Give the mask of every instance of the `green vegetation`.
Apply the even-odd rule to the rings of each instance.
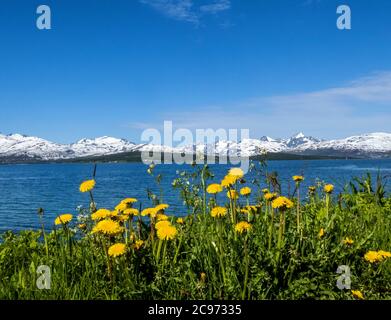
[[[151,207],[139,208],[136,199],[126,198],[114,209],[96,208],[93,192],[95,180],[85,181],[79,188],[91,201],[90,209],[79,213],[79,219],[69,214],[57,217],[54,231],[26,231],[16,234],[9,232],[3,233],[0,245],[0,299],[391,299],[391,265],[390,252],[391,198],[385,193],[383,181],[378,177],[374,183],[369,176],[353,180],[341,194],[335,194],[332,185],[319,184],[305,191],[300,184],[304,177],[294,176],[296,188],[291,197],[281,197],[280,185],[275,176],[267,174],[265,163],[250,168],[256,172],[256,179],[250,183],[239,169],[232,169],[223,180],[217,182],[207,166],[194,167],[195,172],[181,172],[171,185],[180,193],[188,211],[183,218],[170,216],[169,205],[163,203],[164,189],[158,195],[148,191]],[[50,290],[38,289],[36,282],[41,280],[36,268],[41,265],[49,266],[51,271]],[[340,290],[336,281],[343,275],[336,272],[339,266],[349,266],[351,276],[351,289]],[[156,168],[152,165],[147,171],[160,187],[162,176],[155,173]]]

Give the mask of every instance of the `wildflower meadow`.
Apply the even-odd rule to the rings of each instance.
[[[43,224],[41,230],[13,233],[9,231],[3,234],[0,245],[0,299],[7,299],[211,299],[229,300],[234,299],[254,300],[265,299],[391,299],[391,231],[391,199],[385,190],[383,182],[379,175],[376,180],[369,175],[352,181],[342,192],[336,194],[334,186],[326,181],[307,188],[301,186],[305,176],[298,175],[291,178],[296,188],[288,195],[282,193],[278,179],[267,173],[266,163],[251,167],[257,177],[249,181],[241,169],[231,168],[222,181],[218,181],[207,165],[196,166],[193,172],[180,172],[172,184],[173,189],[180,194],[184,204],[183,216],[173,215],[169,203],[164,202],[164,189],[158,194],[148,193],[149,203],[142,203],[131,194],[114,208],[99,208],[94,197],[94,189],[99,180],[92,177],[81,183],[80,189],[91,205],[79,212],[59,214],[50,227]],[[50,283],[40,289],[38,266],[48,266]],[[159,186],[161,177],[155,174],[156,167],[152,164],[147,171]],[[45,214],[42,210],[37,218]]]

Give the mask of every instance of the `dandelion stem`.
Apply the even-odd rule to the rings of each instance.
[[[243,288],[242,293],[242,300],[244,300],[245,299],[248,282],[249,264],[249,257],[247,245],[248,235],[246,235],[244,243],[244,247],[245,265],[245,275]]]
[[[161,249],[163,242],[164,241],[159,239],[157,252],[156,255],[156,260],[157,264],[159,262]]]
[[[273,208],[271,208],[271,220],[269,228],[269,238],[268,249],[270,252],[271,248],[272,240],[273,236],[274,226],[274,219],[275,213]]]
[[[327,220],[329,216],[329,206],[330,198],[328,193],[326,193],[326,216]]]
[[[299,235],[300,231],[300,224],[301,220],[300,213],[300,189],[298,184],[297,189],[297,231]]]

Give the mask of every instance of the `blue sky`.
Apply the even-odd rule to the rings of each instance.
[[[213,1],[189,0],[72,0],[60,1],[2,0],[0,6],[0,133],[15,132],[38,136],[57,142],[72,142],[81,138],[107,135],[126,138],[138,142],[142,131],[147,128],[161,128],[164,120],[173,120],[175,127],[195,128],[249,128],[251,137],[256,138],[261,136],[286,137],[299,131],[322,138],[339,138],[366,132],[390,131],[391,115],[391,1],[338,0],[217,0]],[[36,7],[41,4],[50,5],[52,12],[52,30],[41,31],[36,28]],[[348,3],[352,11],[352,30],[341,31],[336,28],[336,7]]]

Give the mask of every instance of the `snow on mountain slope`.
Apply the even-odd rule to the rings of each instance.
[[[301,132],[296,135],[292,137],[285,141],[286,147],[291,149],[298,148],[302,148],[306,149],[318,144],[322,141],[318,139],[310,136],[306,136],[302,133]]]
[[[264,152],[275,153],[289,153],[322,154],[334,154],[338,153],[360,155],[386,155],[391,153],[391,133],[374,133],[359,135],[337,140],[322,140],[299,133],[288,139],[275,139],[265,136],[258,139],[245,139],[239,142],[220,140],[213,144],[199,144],[177,147],[171,147],[162,145],[142,144],[135,144],[126,140],[106,136],[93,139],[84,139],[72,144],[58,144],[36,137],[25,136],[18,134],[4,135],[0,134],[0,158],[12,157],[29,158],[47,160],[68,159],[92,156],[108,155],[136,151],[148,151],[174,153],[198,153],[222,155],[230,155],[253,156]]]
[[[137,145],[124,139],[121,139],[104,136],[105,137],[101,137],[93,139],[82,139],[75,143],[70,145],[69,147],[76,155],[81,156],[89,156],[111,154],[133,151],[137,146]]]
[[[0,133],[0,156],[15,156],[13,155],[24,156],[34,158],[48,159],[52,159],[70,157],[74,156],[73,152],[65,145],[57,144],[40,138],[21,135],[20,134],[2,135]]]
[[[0,135],[0,157],[11,156],[22,156],[34,158],[39,158],[44,160],[59,159],[66,159],[80,157],[101,155],[118,153],[132,151],[136,146],[135,144],[122,139],[108,137],[104,137],[93,139],[83,139],[73,144],[57,144],[40,138],[21,135],[19,134],[14,134],[10,135]]]
[[[380,133],[373,133],[360,135],[356,136],[352,136],[344,139],[325,141],[323,141],[309,145],[303,145],[295,149],[304,151],[313,150],[331,149],[336,150],[350,151],[375,152],[391,152],[391,134],[387,133]]]
[[[317,151],[324,151],[331,150],[348,153],[353,152],[356,154],[375,154],[391,152],[391,133],[374,133],[355,136],[344,139],[327,141],[319,139],[299,133],[288,139],[275,139],[268,137],[263,137],[259,139],[244,139],[240,142],[228,141],[218,141],[214,147],[202,145],[203,146],[197,146],[197,150],[205,150],[204,153],[210,153],[213,149],[215,154],[222,155],[232,155],[251,156],[258,155],[263,152],[274,153],[304,153],[317,155]]]
[[[245,139],[240,142],[239,145],[242,156],[247,156],[258,155],[264,152],[272,152],[270,153],[284,152],[286,148],[284,143],[267,137],[267,139]]]

